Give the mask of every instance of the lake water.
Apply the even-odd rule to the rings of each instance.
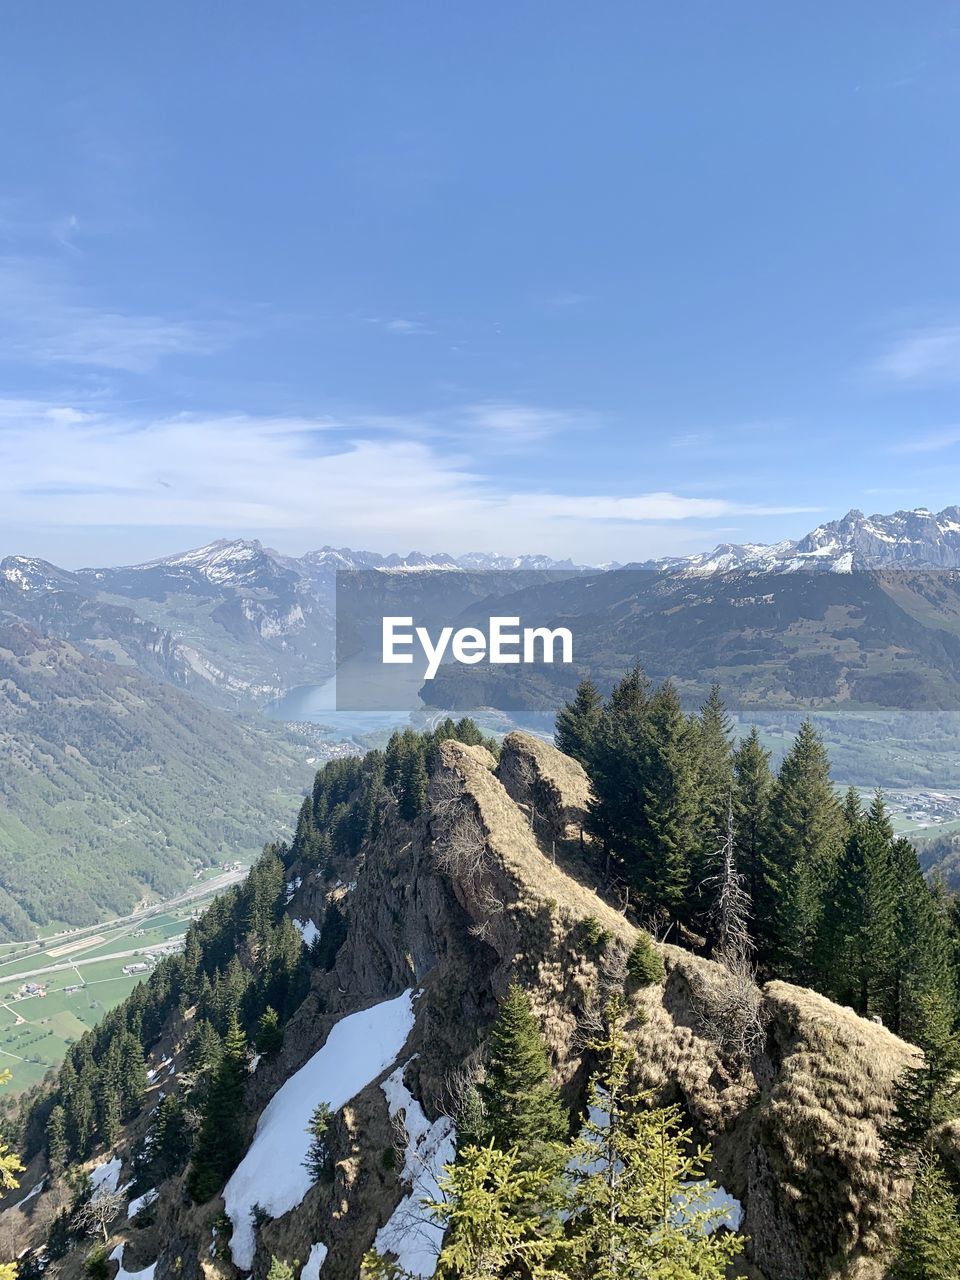
[[[364,735],[411,726],[411,711],[418,709],[422,712],[422,706],[390,709],[336,710],[336,676],[321,684],[294,688],[283,697],[268,704],[264,709],[269,718],[280,721],[316,723],[329,730],[330,740],[341,741]],[[416,716],[419,723],[423,716]]]

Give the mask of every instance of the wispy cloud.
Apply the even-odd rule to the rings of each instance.
[[[81,300],[62,266],[44,260],[10,256],[0,259],[0,292],[5,303],[0,318],[0,339],[8,354],[28,364],[88,367],[134,373],[148,373],[170,356],[207,356],[232,343],[246,332],[245,327],[233,321],[179,318],[129,312],[96,306]]]
[[[912,437],[889,446],[888,452],[895,454],[921,454],[932,453],[945,450],[960,444],[960,427],[950,427],[924,436]]]
[[[433,335],[436,331],[420,319],[405,317],[394,317],[390,318],[376,317],[367,317],[367,323],[387,333],[402,336]]]
[[[917,328],[901,336],[888,347],[875,363],[875,370],[885,376],[901,382],[910,383],[952,382],[960,379],[960,325],[947,324]]]
[[[494,481],[467,462],[418,439],[363,436],[351,422],[320,418],[182,415],[147,421],[93,407],[0,401],[0,510],[8,527],[151,527],[282,533],[303,548],[318,540],[387,547],[529,549],[586,556],[657,554],[665,544],[664,527],[742,515],[780,515],[810,508],[758,505],[713,497],[625,490],[613,495],[523,491]]]

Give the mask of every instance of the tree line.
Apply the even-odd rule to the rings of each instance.
[[[865,1016],[877,1016],[906,1039],[916,1035],[921,998],[935,992],[956,1011],[957,904],[940,886],[927,884],[910,841],[895,836],[880,792],[865,809],[853,787],[842,800],[832,784],[826,749],[810,721],[805,721],[776,772],[755,727],[738,743],[718,688],[695,714],[686,713],[670,681],[655,689],[636,667],[603,700],[592,682],[584,681],[556,719],[556,746],[583,763],[593,790],[588,819],[592,855],[603,870],[626,882],[636,911],[661,931],[711,950],[717,939],[724,850],[732,837],[736,873],[746,895],[750,941],[762,972],[812,987]]]

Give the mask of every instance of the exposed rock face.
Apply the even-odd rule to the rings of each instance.
[[[287,1029],[282,1054],[252,1075],[247,1101],[256,1112],[323,1043],[336,1019],[412,988],[417,992],[415,1026],[399,1056],[406,1086],[431,1121],[451,1103],[452,1072],[478,1050],[508,982],[516,976],[528,987],[568,1101],[579,1107],[587,1071],[579,1033],[618,952],[632,945],[639,933],[623,915],[565,869],[579,865],[579,827],[587,797],[582,770],[544,743],[516,733],[506,740],[499,768],[485,749],[444,742],[425,813],[412,826],[389,813],[375,844],[363,851],[353,884],[334,890],[349,927],[332,972],[321,975]],[[628,983],[628,1033],[634,1041],[636,1083],[665,1101],[680,1101],[698,1138],[714,1146],[713,1176],[745,1206],[746,1269],[754,1280],[879,1280],[897,1210],[908,1189],[893,1182],[879,1157],[878,1129],[890,1110],[892,1081],[915,1052],[891,1033],[801,988],[774,981],[761,994],[767,1031],[764,1049],[752,1064],[737,1061],[704,1031],[703,1015],[730,979],[723,967],[676,947],[661,945],[667,977],[662,984],[638,990]],[[393,1129],[379,1078],[358,1093],[337,1118],[333,1139],[336,1171],[332,1185],[315,1185],[298,1207],[260,1228],[254,1275],[264,1277],[272,1254],[302,1261],[318,1241],[328,1248],[321,1280],[356,1280],[361,1256],[408,1190],[392,1157]],[[158,1280],[235,1277],[229,1258],[211,1256],[211,1227],[220,1206],[186,1207],[179,1182],[164,1186],[157,1212]],[[330,896],[306,872],[287,910],[322,925]],[[544,828],[530,829],[532,794]]]

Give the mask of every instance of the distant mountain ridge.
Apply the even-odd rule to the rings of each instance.
[[[960,568],[960,506],[949,506],[937,514],[924,507],[868,516],[858,509],[851,509],[841,519],[822,524],[800,539],[769,544],[720,544],[711,551],[680,557],[667,557],[644,562],[642,567],[667,571],[702,574],[740,570],[775,572],[790,572],[802,569],[821,569],[836,572],[904,567]]]

